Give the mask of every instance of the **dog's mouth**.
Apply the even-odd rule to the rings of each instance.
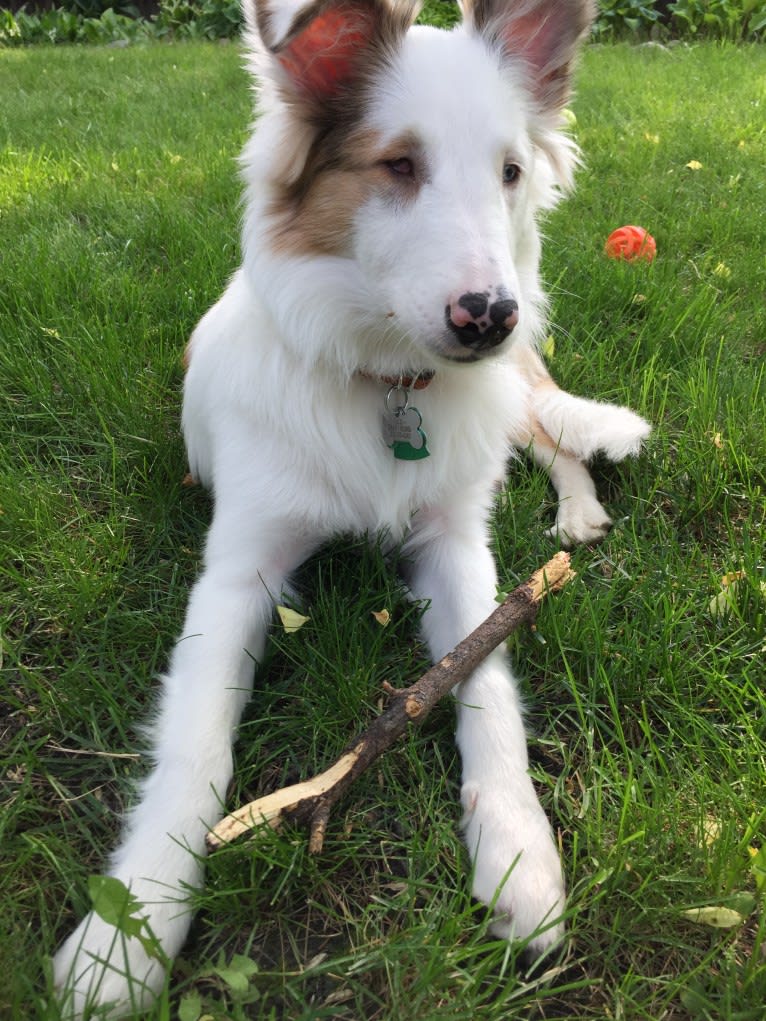
[[[502,338],[491,344],[470,347],[457,343],[453,333],[448,329],[434,336],[423,338],[412,347],[421,349],[421,357],[414,353],[414,349],[408,366],[403,369],[403,376],[421,381],[431,379],[439,367],[475,365],[490,360],[494,357],[501,357],[507,348],[511,332],[507,330]],[[375,375],[393,378],[399,374],[385,370]]]
[[[453,364],[464,364],[468,365],[482,362],[495,355],[501,354],[504,347],[503,343],[486,348],[470,350],[458,349],[453,345],[439,348],[438,354],[441,359]]]
[[[469,365],[484,361],[484,355],[476,352],[468,353],[463,353],[457,352],[453,353],[442,350],[439,353],[441,358],[454,365]]]
[[[486,342],[478,341],[469,345],[461,342],[455,337],[454,331],[448,329],[442,333],[436,344],[428,345],[430,350],[438,357],[440,361],[455,365],[471,365],[501,356],[507,348],[512,336],[512,330],[497,331]]]
[[[481,292],[466,293],[445,305],[443,315],[443,327],[430,332],[422,320],[419,324],[407,323],[394,310],[386,313],[386,320],[396,320],[408,345],[427,353],[427,362],[456,365],[472,365],[500,355],[505,351],[519,320],[519,305],[505,288],[497,287]]]

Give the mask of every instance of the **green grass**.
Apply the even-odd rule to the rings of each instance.
[[[457,834],[459,771],[448,704],[359,783],[331,822],[325,852],[313,860],[297,830],[215,855],[192,934],[157,1018],[181,1018],[492,1019],[510,1018],[761,1019],[766,998],[766,929],[751,850],[764,847],[764,658],[765,308],[766,50],[709,46],[686,49],[591,48],[585,56],[575,108],[586,161],[575,195],[546,222],[545,274],[553,292],[554,373],[573,392],[630,403],[656,424],[646,455],[617,469],[597,465],[598,486],[618,524],[603,545],[574,554],[578,580],[543,610],[537,630],[514,639],[513,652],[529,700],[534,774],[562,844],[570,888],[572,947],[566,966],[546,982],[524,979],[513,950],[487,939],[484,913],[467,896],[466,859]],[[0,616],[2,630],[0,1018],[52,1021],[46,958],[87,905],[86,877],[101,868],[140,766],[136,722],[145,719],[196,568],[209,510],[203,494],[180,487],[185,466],[178,426],[181,351],[193,323],[217,296],[237,261],[238,188],[234,159],[248,131],[250,97],[236,46],[192,45],[118,50],[22,50],[4,53],[0,65]],[[300,581],[311,623],[292,637],[277,633],[239,740],[233,804],[326,765],[378,706],[381,680],[412,680],[426,659],[416,637],[417,617],[378,552],[341,542],[306,567]],[[504,584],[511,585],[550,555],[551,494],[542,476],[520,461],[498,506],[495,538]],[[602,257],[603,238],[621,223],[641,223],[658,239],[653,266],[616,264]],[[681,912],[711,905],[734,905],[746,920],[731,930],[696,924]],[[723,573],[745,571],[726,617],[710,616]],[[236,989],[214,968],[241,960],[255,961]],[[383,631],[369,613],[385,605],[394,619]]]

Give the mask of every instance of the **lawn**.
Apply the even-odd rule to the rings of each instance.
[[[484,912],[471,902],[458,829],[459,771],[448,704],[356,786],[330,824],[324,852],[312,859],[298,830],[215,854],[192,934],[156,1018],[414,1019],[761,1019],[766,998],[766,775],[764,492],[766,485],[766,49],[700,46],[589,48],[573,106],[585,159],[575,194],[546,221],[545,275],[553,295],[551,369],[575,393],[629,403],[655,424],[645,455],[618,468],[595,465],[599,489],[617,524],[602,546],[575,551],[576,581],[544,607],[536,629],[512,640],[529,707],[534,775],[562,846],[571,895],[569,957],[548,976],[526,977],[514,949],[488,939]],[[48,956],[87,906],[87,877],[101,868],[141,765],[138,723],[145,720],[198,563],[209,507],[204,493],[181,487],[185,464],[179,429],[180,358],[187,336],[237,264],[239,210],[235,158],[247,134],[251,97],[234,44],[3,51],[0,61],[0,674],[1,888],[0,1018],[53,1021]],[[311,622],[291,636],[277,629],[239,738],[233,805],[327,765],[378,707],[382,682],[407,683],[425,663],[413,607],[377,552],[347,540],[316,557],[300,575],[301,606]],[[543,475],[519,460],[498,500],[494,543],[507,588],[551,556],[552,494]],[[622,223],[641,223],[657,238],[654,264],[619,264],[603,257],[604,237]],[[385,606],[393,617],[383,630],[370,613]]]

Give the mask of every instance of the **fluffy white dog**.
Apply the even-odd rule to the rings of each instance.
[[[598,450],[615,460],[637,451],[649,426],[630,411],[574,398],[555,387],[535,349],[545,329],[545,299],[538,273],[540,246],[536,218],[569,185],[577,153],[561,125],[577,48],[591,21],[591,0],[463,0],[463,23],[452,31],[412,26],[417,4],[404,0],[246,0],[249,55],[259,89],[257,126],[242,158],[246,193],[242,263],[219,302],[203,317],[190,342],[182,419],[192,474],[215,493],[202,574],[192,590],[182,635],[172,655],[153,736],[154,765],[111,862],[111,873],[130,886],[167,958],[179,952],[191,919],[183,890],[201,884],[205,830],[217,821],[232,773],[232,742],[279,594],[294,568],[337,533],[385,534],[405,549],[412,596],[429,602],[423,629],[432,656],[440,658],[493,610],[497,575],[488,544],[488,520],[512,445],[529,449],[550,472],[561,501],[555,530],[568,542],[601,538],[610,523],[582,461]],[[495,931],[543,953],[563,937],[564,882],[551,828],[530,780],[519,697],[503,651],[496,651],[456,692],[465,838],[472,859],[475,896],[495,907]],[[81,1015],[89,1003],[112,1004],[114,1016],[150,1001],[164,980],[164,968],[143,947],[91,913],[68,939],[55,960],[56,979],[70,1014]]]

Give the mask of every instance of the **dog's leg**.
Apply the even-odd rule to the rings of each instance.
[[[209,535],[204,570],[192,592],[183,631],[172,657],[153,734],[154,767],[143,785],[139,802],[129,818],[123,839],[112,859],[110,873],[124,882],[143,905],[141,912],[167,959],[180,950],[191,920],[186,892],[201,882],[205,831],[218,820],[232,773],[231,740],[252,685],[254,661],[261,658],[274,596],[279,594],[286,575],[306,557],[305,541],[289,534],[282,522],[255,528],[252,514],[226,513],[218,508]],[[61,993],[64,1017],[82,1017],[89,1004],[115,1004],[111,1017],[150,1002],[164,981],[164,966],[154,957],[147,956],[139,940],[127,937],[91,912],[60,949],[54,963],[55,982]]]
[[[649,423],[627,407],[574,396],[553,384],[535,389],[532,397],[533,413],[538,424],[555,443],[556,447],[565,450],[571,457],[584,461],[600,453],[613,464],[638,454],[651,429]]]
[[[511,349],[514,363],[531,387],[528,422],[511,440],[516,447],[527,452],[547,471],[556,490],[559,502],[556,523],[548,532],[566,546],[597,541],[603,538],[611,526],[611,519],[597,498],[595,487],[585,462],[596,454],[601,454],[611,461],[618,462],[629,456],[638,454],[651,428],[645,420],[626,407],[580,398],[560,389],[552,379],[541,357],[531,348]]]
[[[527,940],[529,952],[537,957],[562,939],[564,930],[560,917],[565,905],[565,891],[560,862],[549,823],[529,777],[527,750],[519,696],[503,650],[491,654],[477,671],[455,691],[458,717],[457,738],[463,765],[462,799],[466,842],[473,862],[473,894],[495,910],[494,932],[504,937]],[[423,626],[433,657],[442,657],[495,609],[496,570],[481,523],[473,525],[474,506],[458,516],[453,506],[443,514],[420,511],[414,535],[406,550],[415,556],[408,582],[415,597],[429,600]]]
[[[545,533],[558,539],[563,547],[597,542],[604,538],[612,526],[612,520],[598,499],[594,482],[587,468],[583,462],[557,448],[546,434],[540,430],[536,430],[527,450],[537,464],[546,470],[556,491],[558,502],[555,524]]]

